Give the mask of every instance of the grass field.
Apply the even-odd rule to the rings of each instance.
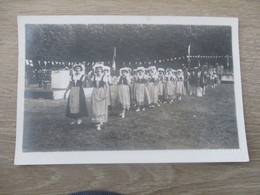
[[[158,108],[149,108],[144,112],[127,111],[125,119],[119,118],[119,111],[110,111],[108,122],[101,131],[97,131],[95,127],[91,122],[89,118],[84,118],[82,125],[70,125],[70,119],[65,117],[66,104],[66,100],[29,99],[25,99],[25,110],[24,137],[23,148],[24,152],[49,151],[76,151],[99,150],[118,150],[185,149],[216,149],[237,148],[239,147],[236,123],[234,95],[234,84],[223,84],[215,89],[209,89],[204,97],[200,98],[192,96],[184,96],[183,101],[172,104],[165,104]]]

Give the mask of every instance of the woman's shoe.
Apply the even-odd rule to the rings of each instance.
[[[80,125],[82,123],[82,119],[78,119],[77,121],[77,125]]]
[[[70,123],[71,125],[76,124],[77,121],[74,121]]]

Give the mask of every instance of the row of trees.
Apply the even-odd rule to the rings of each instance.
[[[138,62],[151,61],[163,59],[170,59],[174,56],[187,57],[188,46],[192,43],[191,50],[191,56],[197,56],[202,54],[205,56],[217,56],[232,55],[231,48],[231,28],[227,26],[192,26],[170,25],[116,25],[112,24],[106,25],[101,24],[83,25],[46,25],[27,24],[26,27],[26,58],[33,60],[50,60],[60,62],[64,61],[68,62],[83,61],[95,62],[96,61],[111,61],[115,45],[117,49],[117,62],[121,63],[126,62],[132,62],[133,60]]]

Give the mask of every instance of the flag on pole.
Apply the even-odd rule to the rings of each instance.
[[[188,54],[190,57],[191,51],[191,42],[188,47]]]
[[[114,69],[115,71],[116,67],[115,59],[116,57],[116,47],[114,47],[113,56],[112,69]]]

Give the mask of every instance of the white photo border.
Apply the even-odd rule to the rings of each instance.
[[[88,16],[18,16],[18,43],[19,49],[18,66],[17,112],[16,133],[16,148],[14,165],[21,165],[60,164],[110,164],[133,163],[191,163],[214,162],[248,162],[249,160],[246,138],[244,118],[241,81],[239,49],[238,24],[238,18],[212,17],[186,17],[164,16]],[[223,26],[230,26],[232,29],[232,55],[233,59],[235,99],[238,136],[239,142],[239,149],[207,149],[185,150],[134,150],[112,151],[90,151],[56,152],[23,152],[22,148],[23,142],[24,105],[25,75],[25,24],[158,24],[181,25],[200,25]]]

